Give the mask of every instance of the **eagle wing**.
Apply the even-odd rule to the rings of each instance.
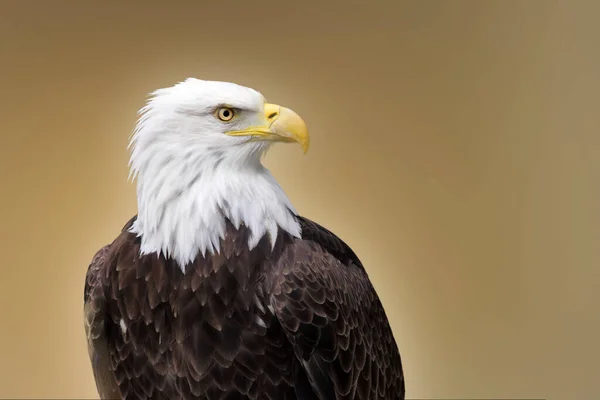
[[[321,400],[358,399],[405,399],[405,386],[401,358],[383,307],[361,263],[352,250],[338,237],[323,227],[305,218],[299,217],[302,228],[302,239],[287,247],[274,271],[271,304],[293,347],[295,353],[307,376],[313,390]],[[296,387],[297,392],[307,389]]]
[[[171,387],[165,388],[165,377],[157,375],[156,370],[160,365],[149,365],[148,355],[165,350],[160,346],[154,346],[156,352],[152,353],[142,351],[139,355],[133,351],[132,335],[125,333],[137,326],[135,324],[125,329],[122,310],[134,310],[138,296],[144,298],[145,294],[135,293],[139,287],[131,283],[136,279],[136,274],[127,271],[120,275],[113,273],[119,269],[119,259],[128,258],[128,254],[122,254],[133,247],[124,246],[129,237],[124,234],[134,221],[135,216],[122,228],[122,233],[113,243],[102,248],[94,256],[87,272],[84,293],[84,318],[88,344],[88,350],[98,392],[101,399],[144,398],[151,397],[157,399],[172,398]],[[126,296],[120,292],[121,287],[134,292]],[[141,339],[147,341],[152,345],[157,342],[155,337]],[[156,335],[156,330],[145,331]],[[161,315],[157,311],[155,315]]]
[[[84,292],[84,322],[88,345],[88,351],[99,395],[103,399],[120,399],[120,395],[111,362],[106,332],[105,320],[107,305],[103,280],[106,268],[110,258],[110,244],[100,249],[92,259],[87,271]]]

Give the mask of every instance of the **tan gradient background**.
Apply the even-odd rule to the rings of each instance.
[[[136,208],[134,186],[127,182],[127,139],[147,93],[190,76],[235,82],[259,89],[271,101],[291,107],[305,118],[312,133],[312,147],[306,157],[294,146],[277,146],[266,161],[301,213],[329,227],[349,243],[362,258],[389,314],[405,364],[408,398],[506,398],[591,399],[599,397],[600,321],[600,160],[600,50],[599,3],[566,1],[421,1],[296,3],[288,2],[125,2],[3,1],[0,6],[0,167],[2,195],[0,199],[0,398],[96,398],[96,392],[88,360],[82,321],[82,289],[87,265],[97,248],[112,240]]]

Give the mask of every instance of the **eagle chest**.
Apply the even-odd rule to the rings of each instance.
[[[265,264],[243,255],[227,258],[221,256],[209,257],[193,264],[184,273],[167,262],[141,260],[137,265],[117,266],[112,283],[112,331],[109,335],[113,340],[113,366],[118,381],[127,382],[132,376],[143,376],[158,383],[156,389],[164,393],[172,392],[178,396],[196,398],[213,390],[245,394],[252,398],[265,391],[276,393],[292,385],[293,351],[270,307],[268,289],[265,283]],[[137,385],[144,380],[129,381]]]

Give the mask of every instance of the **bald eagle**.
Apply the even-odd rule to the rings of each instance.
[[[310,140],[305,122],[291,109],[268,103],[258,91],[231,83],[190,79],[152,93],[143,109],[131,139],[130,171],[137,184],[138,212],[122,229],[114,241],[98,250],[88,267],[84,292],[84,312],[89,354],[99,396],[104,399],[323,399],[405,399],[405,384],[400,355],[383,307],[361,262],[351,248],[329,230],[298,214],[270,172],[261,163],[261,156],[276,142],[298,142],[306,152]]]

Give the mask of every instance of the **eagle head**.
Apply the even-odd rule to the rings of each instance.
[[[218,252],[227,221],[239,228],[242,224],[250,230],[249,247],[255,246],[263,236],[268,235],[273,245],[278,230],[282,229],[295,236],[301,233],[295,217],[295,211],[279,185],[261,162],[262,155],[274,142],[296,142],[307,152],[309,145],[309,134],[305,123],[296,113],[287,108],[266,102],[264,97],[256,90],[227,82],[207,81],[190,78],[171,87],[153,91],[148,102],[140,111],[140,117],[131,138],[130,173],[137,182],[138,217],[130,230],[142,238],[141,253],[157,252],[176,259],[182,269],[199,254]]]

